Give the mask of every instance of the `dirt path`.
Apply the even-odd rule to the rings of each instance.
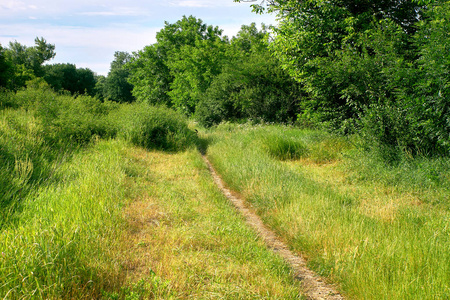
[[[264,240],[268,247],[287,261],[295,273],[295,277],[302,282],[303,290],[302,292],[310,299],[324,299],[331,300],[344,299],[334,288],[334,287],[326,283],[322,278],[306,267],[306,262],[304,258],[295,254],[277,237],[275,233],[266,227],[260,218],[256,214],[246,207],[244,200],[234,196],[230,190],[226,188],[224,183],[211,164],[207,157],[203,156],[204,160],[208,166],[215,182],[224,194],[232,203],[241,214],[245,217],[247,222],[253,229],[257,231],[260,236]]]

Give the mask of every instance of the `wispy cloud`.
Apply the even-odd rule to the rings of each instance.
[[[233,0],[215,0],[217,1],[211,0],[173,0],[168,2],[173,6],[184,7],[206,8],[208,8],[229,7],[237,4],[232,1]]]
[[[117,7],[111,9],[95,11],[87,11],[78,13],[79,15],[86,16],[130,16],[128,17],[137,16],[144,16],[149,14],[148,10],[141,7],[142,8],[136,7]]]
[[[27,5],[24,2],[20,1],[5,0],[0,3],[0,12],[1,10],[16,11],[22,11],[27,9]]]
[[[80,67],[90,68],[100,74],[107,75],[115,51],[122,51],[133,52],[156,42],[156,33],[161,30],[164,25],[164,21],[175,22],[185,15],[192,15],[203,20],[206,24],[217,26],[224,30],[225,35],[232,36],[237,33],[241,25],[253,22],[259,23],[264,22],[268,24],[273,23],[274,17],[254,15],[248,5],[235,3],[231,0],[126,0],[82,0],[72,1],[50,0],[0,0],[0,43],[6,47],[10,41],[16,40],[21,43],[30,46],[34,45],[34,37],[43,37],[49,42],[56,45],[56,58],[50,63],[73,63]]]
[[[183,0],[185,1],[180,1],[172,2],[172,5],[176,6],[185,7],[211,7],[212,3],[208,2],[209,1],[191,0]]]

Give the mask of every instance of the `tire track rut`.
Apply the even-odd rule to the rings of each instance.
[[[321,300],[339,300],[344,299],[333,286],[327,283],[319,276],[314,272],[307,268],[306,261],[303,257],[295,254],[279,239],[275,233],[271,230],[262,222],[261,218],[249,209],[247,207],[244,200],[234,195],[225,185],[223,181],[205,155],[202,155],[203,159],[207,165],[210,171],[215,183],[241,214],[245,217],[247,224],[251,226],[259,235],[270,249],[282,257],[291,267],[294,271],[296,279],[300,280],[303,288],[302,292],[308,299]]]

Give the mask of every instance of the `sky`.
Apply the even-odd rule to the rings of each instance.
[[[164,27],[164,22],[174,23],[185,15],[199,18],[208,25],[218,26],[229,37],[236,35],[242,25],[248,25],[254,21],[258,26],[262,23],[275,25],[275,17],[271,15],[258,15],[251,12],[250,3],[236,3],[231,0],[170,0],[166,1],[148,0],[75,0],[0,0],[0,44],[4,47],[8,47],[9,42],[16,41],[27,46],[34,46],[34,38],[43,37],[47,42],[55,45],[56,57],[48,63],[73,63],[79,68],[88,68],[100,75],[107,75],[116,51],[136,52],[151,44],[156,43],[156,33]]]

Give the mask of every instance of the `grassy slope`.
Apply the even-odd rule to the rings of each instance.
[[[382,166],[366,157],[366,161],[355,156],[344,157],[340,152],[351,155],[345,141],[327,137],[322,133],[278,127],[221,126],[210,136],[215,142],[208,148],[208,155],[230,186],[245,196],[267,223],[271,225],[294,249],[307,255],[312,268],[340,283],[344,292],[351,298],[364,299],[430,299],[450,297],[450,240],[448,204],[449,186],[448,172],[450,164],[447,160],[424,160],[395,167]],[[292,156],[296,161],[281,161]]]

